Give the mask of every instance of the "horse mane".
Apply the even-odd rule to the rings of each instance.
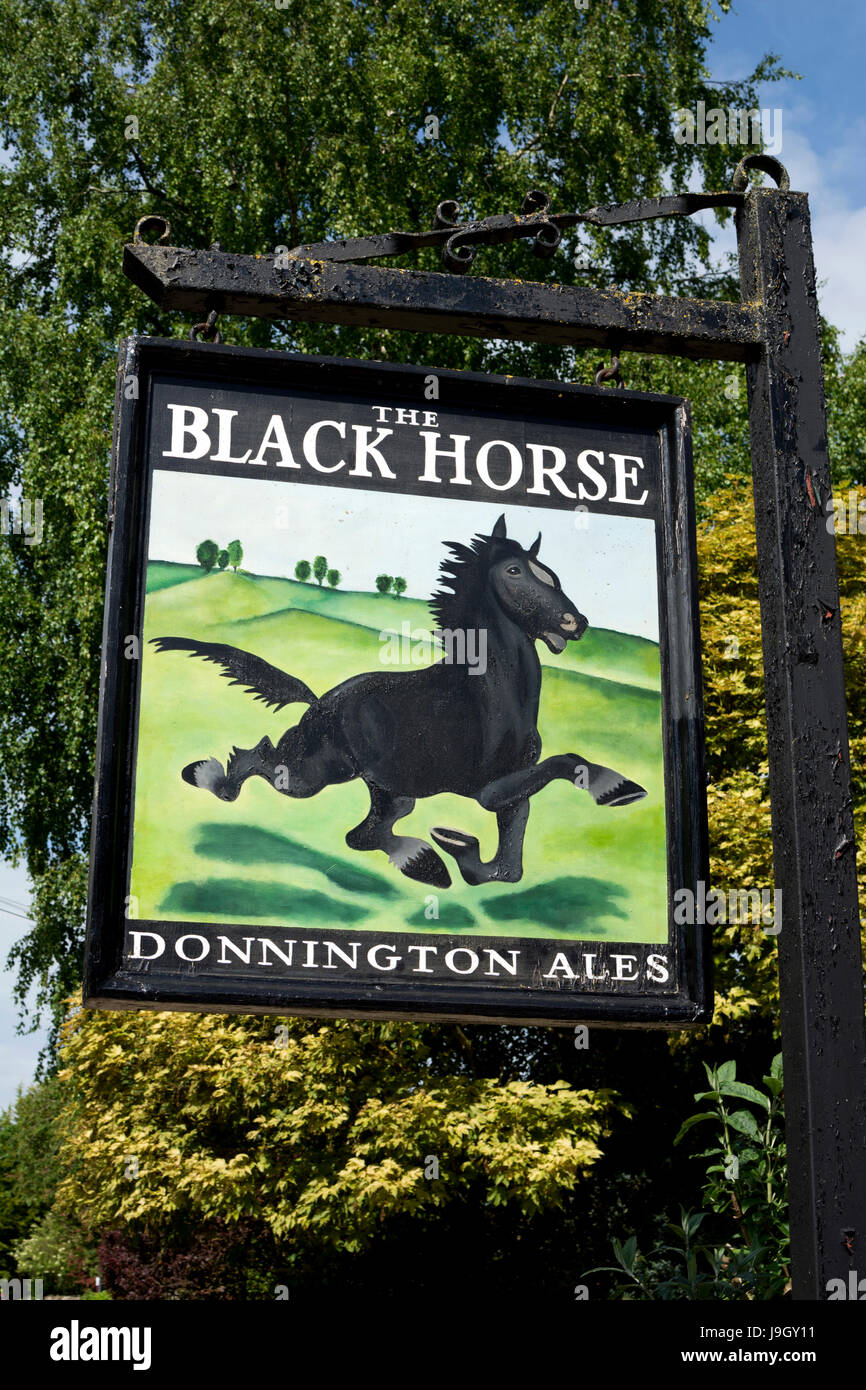
[[[523,556],[525,552],[518,542],[504,537],[487,536],[479,534],[467,545],[460,542],[443,542],[452,555],[440,563],[440,588],[431,596],[429,607],[440,629],[463,630],[478,626],[479,612],[484,607],[487,575],[492,564],[510,555]]]

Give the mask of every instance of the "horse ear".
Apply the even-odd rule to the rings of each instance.
[[[542,537],[541,533],[540,533],[533,543],[528,552],[531,557],[536,558],[538,555]]]
[[[504,514],[502,514],[497,521],[491,534],[493,539],[506,539],[506,524]]]

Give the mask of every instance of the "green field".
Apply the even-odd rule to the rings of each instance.
[[[290,580],[152,561],[148,568],[131,893],[140,918],[243,923],[314,929],[393,930],[652,942],[666,940],[666,883],[658,646],[617,632],[591,630],[558,659],[538,645],[544,669],[539,725],[544,755],[567,751],[618,769],[647,788],[648,798],[625,808],[597,808],[587,793],[558,781],[532,799],[521,883],[468,887],[448,860],[454,886],[438,895],[438,921],[424,915],[432,890],[401,875],[381,852],[360,853],[345,846],[344,834],[366,816],[369,798],[362,782],[327,788],[311,801],[291,801],[253,777],[233,804],[183,783],[180,768],[199,757],[216,756],[224,763],[231,746],[252,747],[266,732],[274,741],[305,712],[299,704],[275,714],[220,676],[217,666],[177,653],[158,654],[146,644],[152,636],[183,636],[238,645],[303,679],[317,694],[361,671],[378,669],[382,632],[432,628],[428,607],[420,600],[323,588]],[[444,795],[419,802],[396,831],[426,838],[435,824],[450,825],[478,836],[485,859],[496,850],[496,818],[466,798]]]

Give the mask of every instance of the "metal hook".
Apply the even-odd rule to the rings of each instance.
[[[206,320],[192,326],[189,335],[191,341],[211,341],[215,344],[220,344],[223,340],[221,334],[215,325],[218,317],[216,310],[211,310]]]
[[[601,387],[612,380],[618,388],[625,388],[625,381],[620,369],[620,359],[612,350],[611,355],[611,363],[609,367],[600,366],[595,375],[594,383],[597,387]]]
[[[139,219],[135,227],[133,241],[138,244],[145,242],[144,233],[148,231],[154,232],[158,229],[162,229],[156,244],[169,245],[170,229],[170,224],[167,219],[157,215],[147,215]]]
[[[770,155],[762,153],[755,153],[744,157],[738,165],[733,178],[733,190],[737,192],[743,192],[749,187],[750,181],[748,175],[749,170],[754,169],[769,174],[774,180],[780,191],[784,193],[789,191],[790,185],[790,179],[787,171],[780,161]]]
[[[435,213],[433,225],[435,229],[452,228],[458,226],[459,212],[459,203],[453,199],[445,199],[438,204]]]

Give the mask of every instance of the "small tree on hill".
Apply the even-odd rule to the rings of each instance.
[[[220,570],[225,570],[231,560],[227,549],[220,550],[217,558],[217,562]]]
[[[302,582],[307,582],[311,574],[311,567],[309,562],[305,560],[299,560],[296,565],[294,571],[295,578]]]
[[[199,544],[196,550],[196,557],[199,564],[204,568],[206,572],[210,572],[217,560],[219,553],[219,548],[215,542],[210,539],[206,539]]]
[[[235,573],[243,560],[243,549],[240,540],[236,539],[228,543],[227,549],[229,562],[232,566]]]
[[[329,569],[327,573],[327,581],[329,586],[333,588],[338,586],[342,578],[340,571],[336,569]]]
[[[375,582],[376,587],[379,592],[384,595],[390,590],[392,582],[392,576],[385,574],[381,574],[376,577]]]
[[[328,568],[326,557],[319,555],[314,558],[313,565],[313,573],[320,587],[326,576]]]
[[[395,596],[399,598],[405,591],[407,586],[407,582],[404,577],[396,576],[392,582],[392,586]]]

